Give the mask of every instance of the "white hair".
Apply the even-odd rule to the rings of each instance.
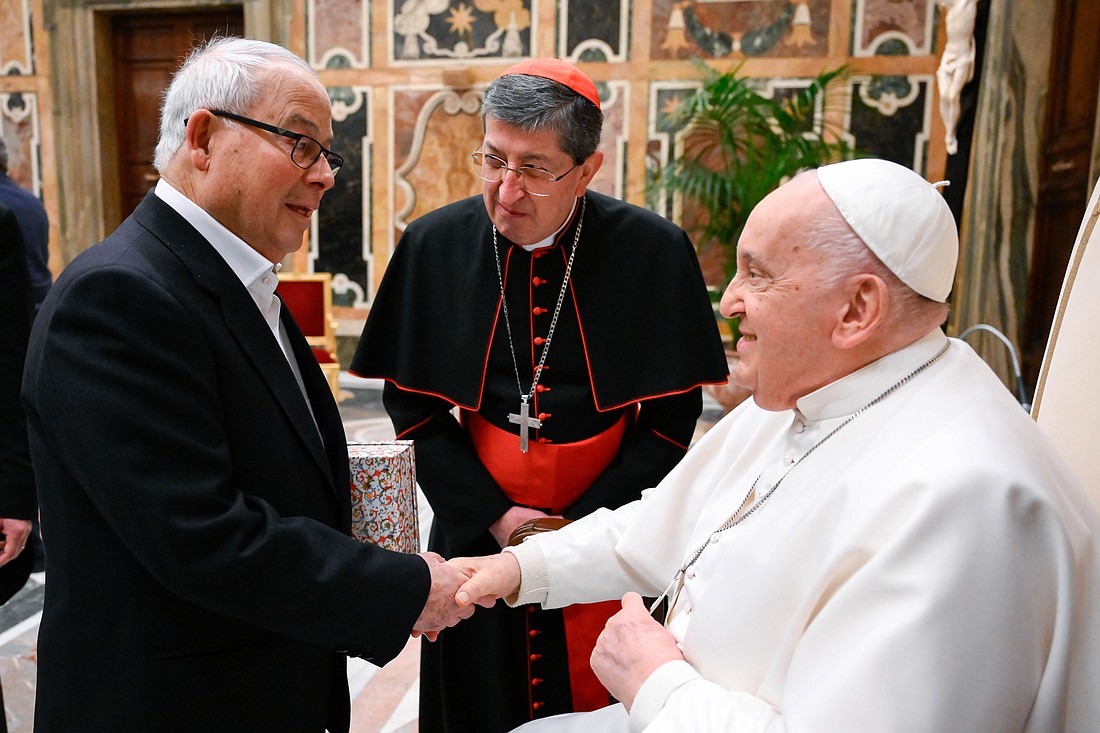
[[[890,321],[895,324],[942,323],[950,311],[947,305],[922,296],[899,279],[869,248],[834,207],[831,212],[824,213],[812,228],[807,239],[807,246],[826,254],[828,263],[819,275],[822,285],[828,289],[838,287],[846,279],[864,273],[875,275],[884,281],[890,295]]]
[[[152,165],[161,172],[184,142],[186,121],[195,110],[205,108],[244,114],[255,104],[265,91],[257,78],[260,73],[291,65],[304,69],[317,79],[316,73],[304,60],[283,47],[263,41],[233,37],[216,37],[194,48],[174,77],[165,94],[161,112],[160,133]]]

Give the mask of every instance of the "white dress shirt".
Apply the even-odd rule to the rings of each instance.
[[[154,189],[155,194],[189,222],[215,249],[247,289],[281,349],[294,375],[296,381],[309,406],[309,401],[297,362],[293,355],[288,336],[280,321],[281,300],[274,294],[279,282],[277,272],[282,267],[281,263],[274,264],[216,220],[207,212],[161,178]]]

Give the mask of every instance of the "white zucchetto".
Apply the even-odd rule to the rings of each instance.
[[[817,169],[818,181],[848,224],[889,270],[914,291],[937,302],[945,302],[952,288],[959,251],[959,239],[954,217],[939,190],[909,168],[882,159],[859,159],[827,165]]]

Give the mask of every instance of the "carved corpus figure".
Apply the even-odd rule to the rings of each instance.
[[[941,115],[945,126],[945,141],[947,153],[951,155],[957,152],[956,126],[958,121],[961,90],[973,78],[975,58],[974,30],[977,0],[937,0],[938,4],[945,8],[947,40],[937,73]]]

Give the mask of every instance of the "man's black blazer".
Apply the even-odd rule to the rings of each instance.
[[[350,540],[349,474],[345,438],[337,406],[302,334],[285,308],[281,312],[312,406],[312,417],[285,357],[246,289],[217,252],[180,215],[151,193],[109,238],[78,256],[60,275],[36,320],[30,342],[24,390],[47,552],[45,603],[39,637],[36,731],[347,731],[350,716],[345,657],[340,649],[382,665],[400,652],[427,598],[431,577],[423,560]]]
[[[19,396],[28,339],[34,312],[30,277],[21,230],[13,212],[0,203],[0,518],[32,520],[36,512],[34,482],[27,440],[27,427]],[[4,603],[23,587],[31,571],[34,555],[28,550],[0,568],[0,603]]]

